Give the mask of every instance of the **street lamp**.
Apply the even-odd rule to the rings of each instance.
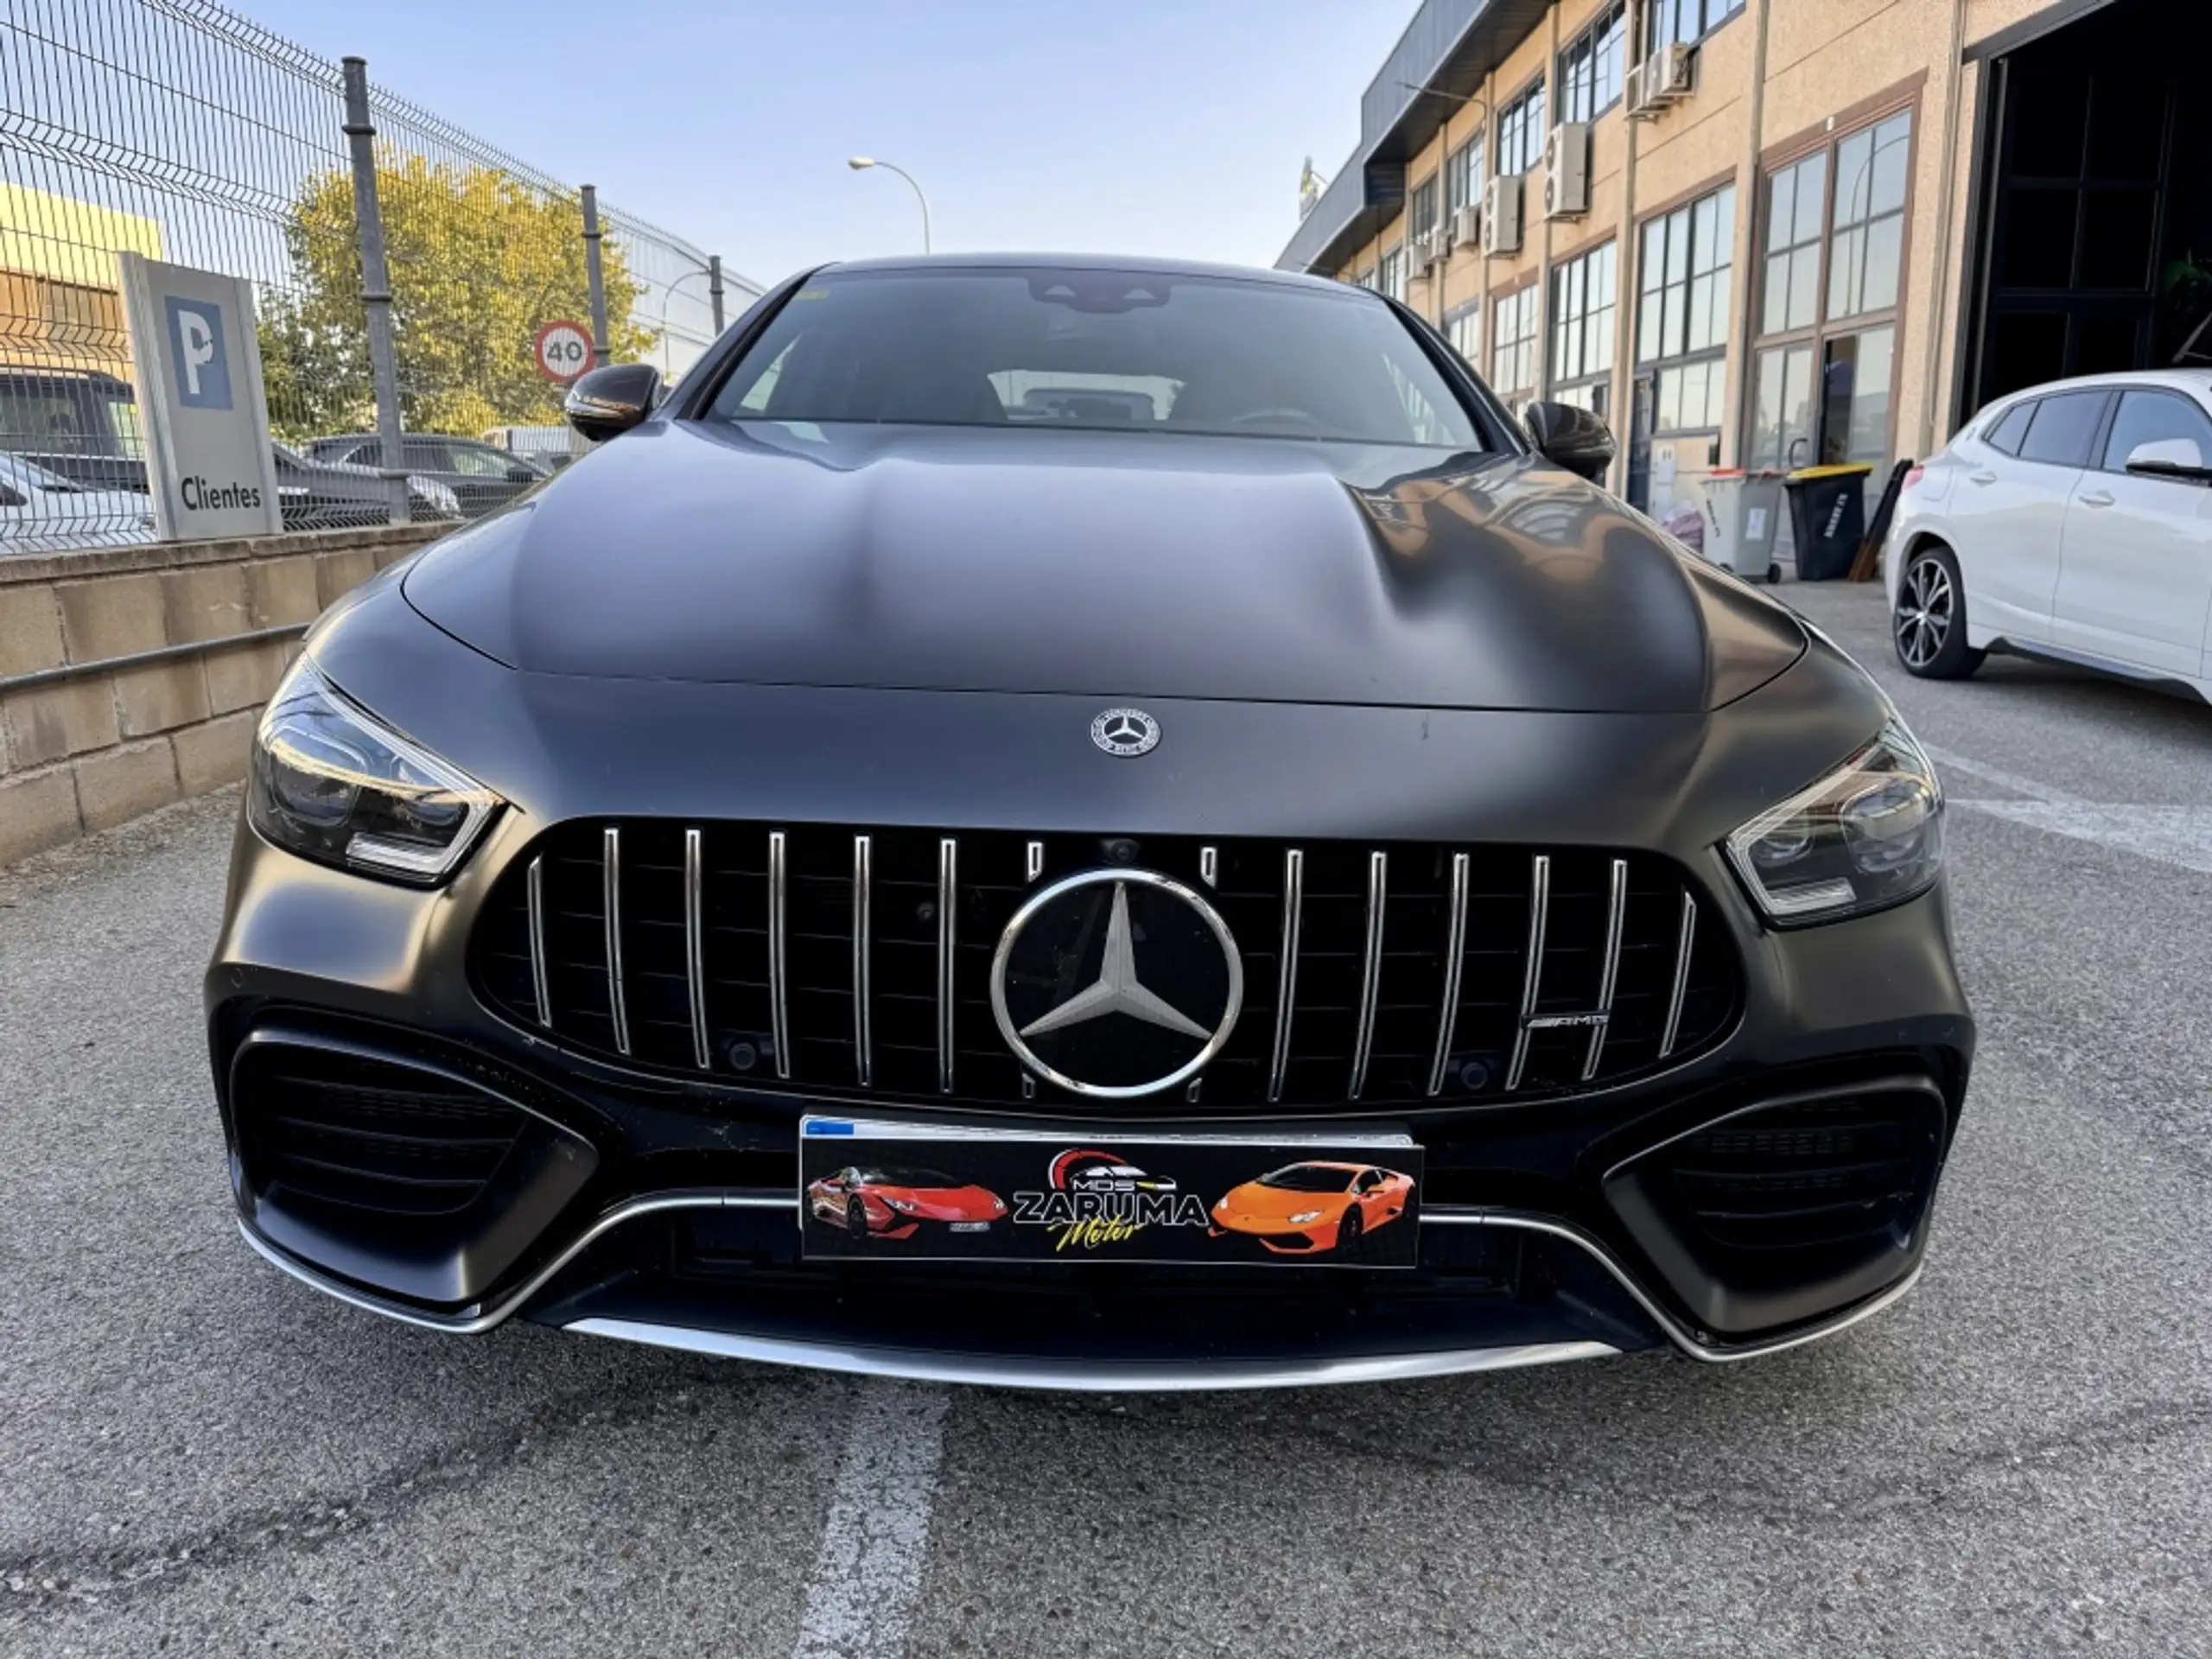
[[[849,167],[856,171],[880,168],[896,174],[906,181],[914,190],[920,206],[925,255],[931,251],[929,207],[925,194],[912,175],[894,164],[866,156],[855,156],[849,159]]]

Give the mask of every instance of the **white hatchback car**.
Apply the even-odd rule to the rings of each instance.
[[[2212,370],[2171,370],[2074,378],[2019,391],[1986,408],[1939,453],[1908,474],[1886,543],[1885,566],[1897,654],[1915,676],[1948,679],[1972,674],[1993,647],[2054,658],[2135,679],[2183,685],[2212,702]]]

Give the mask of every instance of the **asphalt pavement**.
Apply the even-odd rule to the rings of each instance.
[[[516,1325],[474,1339],[408,1330],[329,1301],[262,1264],[235,1235],[200,1030],[198,979],[216,923],[236,799],[188,803],[0,878],[0,1654],[1166,1656],[2204,1653],[2212,1641],[2212,709],[2001,658],[1963,685],[1910,683],[1893,666],[1873,589],[1789,586],[1782,591],[1879,676],[1945,771],[1958,942],[1983,1036],[1923,1283],[1899,1306],[1837,1338],[1745,1366],[1705,1367],[1667,1354],[1416,1384],[1215,1396],[1055,1396],[880,1383],[675,1356]]]

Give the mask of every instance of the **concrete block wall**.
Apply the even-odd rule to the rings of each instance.
[[[0,558],[0,867],[186,796],[206,792],[243,776],[251,728],[311,620],[341,594],[437,535],[445,526],[426,525],[319,532]]]

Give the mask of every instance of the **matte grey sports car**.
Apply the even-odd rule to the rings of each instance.
[[[1911,1286],[1967,1079],[1974,1033],[1948,938],[1939,783],[1897,713],[1859,667],[1782,606],[1694,557],[1599,486],[1612,441],[1590,416],[1541,404],[1516,423],[1424,320],[1377,295],[1303,276],[1133,261],[963,256],[828,267],[767,293],[671,391],[638,365],[595,371],[570,393],[570,419],[604,447],[537,492],[366,583],[321,620],[260,725],[206,1011],[245,1236],[284,1270],[365,1308],[461,1333],[523,1318],[679,1348],[870,1371],[1062,1387],[1214,1387],[1424,1375],[1671,1345],[1700,1360],[1757,1355],[1847,1325]],[[1272,1170],[1307,1162],[1389,1169],[1408,1181],[1394,1224],[1307,1261],[1211,1218],[1226,1195]],[[888,1243],[802,1205],[806,1185],[855,1164],[925,1167],[1005,1198],[1003,1224],[931,1221]]]

